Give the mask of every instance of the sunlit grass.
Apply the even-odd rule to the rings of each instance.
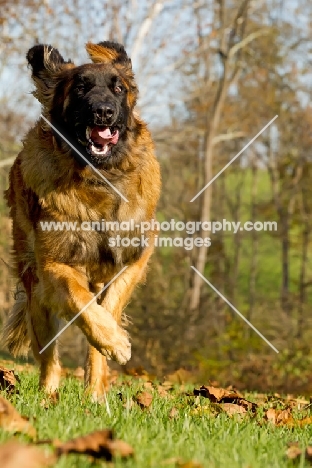
[[[38,380],[38,373],[22,373],[19,393],[12,395],[10,399],[20,413],[29,417],[37,430],[39,439],[59,439],[63,441],[100,429],[113,428],[116,437],[129,443],[135,449],[135,458],[127,460],[116,460],[115,467],[141,468],[165,466],[169,468],[178,467],[177,460],[188,461],[193,460],[208,468],[268,468],[293,466],[285,457],[287,442],[299,441],[300,445],[306,445],[312,440],[312,429],[309,425],[304,428],[279,428],[267,423],[262,425],[261,411],[257,417],[248,416],[242,419],[231,418],[225,414],[215,414],[205,411],[198,413],[194,412],[195,405],[207,405],[207,399],[187,396],[185,390],[178,387],[164,396],[160,396],[156,389],[149,390],[153,395],[153,401],[149,409],[142,410],[137,404],[126,405],[138,391],[144,390],[144,382],[136,379],[121,382],[113,386],[108,396],[110,415],[105,405],[94,404],[84,396],[82,383],[74,378],[64,378],[60,391],[59,403],[48,405],[47,409],[41,403],[45,395],[37,390]],[[70,455],[60,459],[55,468],[90,468],[95,465],[86,457]],[[0,442],[13,438],[11,434],[0,430]],[[177,408],[175,417],[170,417],[171,408]],[[26,441],[26,436],[15,436]],[[303,460],[298,466],[307,466]]]

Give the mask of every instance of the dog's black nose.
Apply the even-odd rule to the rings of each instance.
[[[105,121],[105,120],[109,120],[113,117],[114,111],[113,107],[111,105],[107,104],[100,104],[102,105],[98,105],[94,112],[96,117],[100,120]]]

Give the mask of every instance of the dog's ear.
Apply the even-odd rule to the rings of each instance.
[[[40,79],[48,82],[53,76],[56,73],[64,68],[68,68],[68,66],[74,66],[70,61],[66,62],[57,49],[53,48],[51,45],[47,45],[39,44],[41,45],[36,45],[29,50],[26,57],[28,62],[32,69],[32,75],[34,79]]]
[[[66,62],[57,49],[54,48],[50,45],[39,44],[31,48],[26,55],[27,60],[32,70],[32,77],[36,85],[36,90],[33,94],[43,105],[47,104],[48,95],[50,90],[53,90],[57,82],[60,72],[65,69],[74,67],[74,64],[70,61]]]
[[[86,50],[89,55],[91,59],[95,63],[102,63],[109,64],[107,63],[116,64],[121,64],[131,68],[131,61],[122,45],[115,42],[105,41],[97,44],[90,43],[90,42],[86,44]]]

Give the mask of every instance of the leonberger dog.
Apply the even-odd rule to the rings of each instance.
[[[100,399],[108,387],[108,374],[107,357],[123,365],[131,358],[131,347],[128,334],[124,327],[123,312],[137,283],[144,281],[148,261],[154,248],[156,232],[152,228],[146,232],[142,243],[129,241],[140,238],[140,225],[154,219],[160,188],[160,173],[150,132],[135,110],[138,93],[130,60],[123,46],[107,40],[98,44],[88,43],[85,48],[92,62],[79,66],[64,60],[58,50],[49,45],[36,45],[28,51],[27,58],[35,85],[34,95],[43,106],[40,118],[24,139],[23,148],[12,166],[6,198],[13,223],[13,267],[17,282],[16,301],[3,328],[3,337],[9,350],[14,356],[27,353],[30,346],[40,366],[40,386],[49,394],[58,388],[61,371],[56,338],[63,319],[78,326],[88,340],[85,376],[86,387],[95,399]],[[117,234],[115,228],[85,230],[78,228],[83,222],[104,222],[128,222],[129,228],[117,233],[125,244],[111,241]],[[75,222],[78,229],[42,229],[43,224],[53,222],[58,223]]]

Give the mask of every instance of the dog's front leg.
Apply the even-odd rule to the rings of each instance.
[[[108,310],[97,303],[94,299],[94,295],[89,289],[89,284],[86,275],[82,269],[71,267],[67,265],[55,262],[51,262],[44,265],[41,270],[40,279],[38,286],[38,292],[41,304],[51,310],[59,316],[68,320],[72,320],[83,332],[86,336],[90,344],[96,348],[101,354],[106,355],[114,359],[121,364],[125,364],[131,357],[131,346],[129,341],[127,332],[118,325],[116,320]]]

